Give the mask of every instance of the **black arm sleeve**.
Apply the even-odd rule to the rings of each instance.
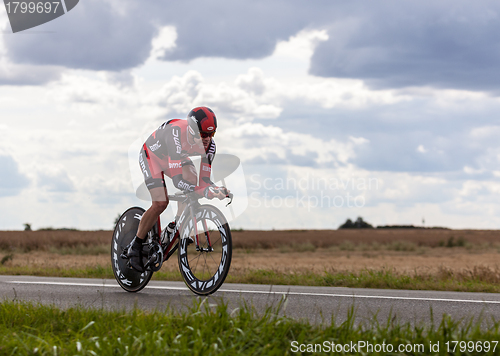
[[[192,192],[195,190],[196,186],[186,181],[182,178],[182,174],[179,174],[171,178],[175,187],[181,190]]]
[[[211,141],[205,152],[205,156],[202,156],[200,164],[200,186],[214,185],[210,178],[211,174],[211,165],[216,153],[216,148],[214,140]]]

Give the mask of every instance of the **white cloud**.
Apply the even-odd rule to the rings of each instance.
[[[158,91],[151,94],[148,99],[155,104],[166,109],[167,112],[188,112],[193,106],[193,102],[198,96],[203,84],[203,78],[200,73],[193,70],[186,72],[182,77],[175,76]]]
[[[95,198],[101,201],[108,199],[113,196],[117,196],[129,194],[133,194],[131,182],[125,177],[112,177],[108,174],[103,175],[103,174],[96,173],[81,179],[78,183],[78,189],[87,192]]]
[[[115,74],[115,77],[110,77],[109,73],[103,72],[93,76],[92,73],[75,71],[71,73],[64,74],[61,80],[50,85],[49,89],[45,94],[47,98],[56,104],[56,108],[61,111],[65,110],[69,107],[74,111],[87,115],[93,115],[93,118],[98,119],[97,115],[102,115],[108,110],[128,111],[137,109],[139,100],[136,94],[135,81],[132,79],[131,85],[123,85],[119,78],[119,74]],[[74,114],[69,118],[69,122],[74,119]],[[104,122],[102,118],[99,121],[103,124],[108,118]]]
[[[55,66],[42,67],[30,65],[18,65],[9,62],[4,58],[0,60],[0,85],[38,85],[45,84],[60,78],[62,69]]]
[[[360,80],[334,79],[321,79],[304,76],[292,79],[285,78],[266,77],[265,73],[260,67],[250,67],[246,74],[239,75],[235,81],[236,86],[253,95],[258,102],[268,102],[275,106],[283,106],[292,101],[300,101],[306,104],[316,105],[328,109],[337,107],[351,109],[360,109],[376,105],[392,105],[402,102],[411,100],[411,97],[403,93],[387,90],[375,91],[369,90]],[[273,56],[270,60],[277,60]]]
[[[305,164],[309,166],[320,165],[327,165],[333,168],[341,164],[346,164],[355,155],[353,147],[364,143],[365,139],[351,140],[342,143],[333,139],[326,141],[311,135],[295,132],[285,132],[282,128],[256,123],[246,122],[231,128],[221,130],[222,144],[230,145],[232,151],[242,159],[254,162],[294,165],[298,159],[302,161],[300,165]]]
[[[366,144],[370,142],[368,139],[361,137],[357,137],[349,136],[349,139],[357,145],[359,145]]]
[[[500,134],[500,126],[494,125],[487,125],[489,126],[485,126],[474,128],[470,131],[471,138],[477,140],[489,139],[493,138],[497,139]]]
[[[237,77],[235,81],[236,86],[248,92],[252,93],[256,95],[261,95],[265,92],[266,86],[264,80],[264,72],[259,68],[253,67],[248,70],[247,74],[244,74]]]
[[[216,85],[206,83],[202,75],[196,71],[190,70],[181,77],[175,76],[159,90],[151,93],[146,96],[145,102],[165,108],[164,113],[182,113],[183,117],[189,110],[198,105],[207,105],[216,111],[216,114],[221,113],[237,117],[244,117],[248,120],[255,118],[274,118],[280,115],[282,109],[264,100],[254,97],[254,95],[233,85],[222,82]]]
[[[152,39],[152,46],[149,58],[148,60],[156,60],[164,56],[165,56],[166,52],[175,48],[176,44],[177,37],[177,33],[175,27],[171,26],[166,26],[159,29],[158,35]]]
[[[426,153],[428,151],[423,145],[419,145],[416,150],[417,152],[422,153]]]
[[[294,36],[291,36],[288,41],[282,41],[278,43],[273,54],[273,56],[279,57],[294,58],[309,62],[314,52],[315,48],[319,42],[328,40],[329,38],[328,34],[326,30],[302,30]]]

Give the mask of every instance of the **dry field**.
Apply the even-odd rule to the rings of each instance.
[[[500,263],[500,231],[425,229],[388,229],[370,230],[361,230],[273,231],[233,231],[234,252],[232,266],[233,272],[263,269],[287,272],[294,271],[301,272],[348,271],[392,269],[398,272],[431,272],[443,269],[456,271],[471,270],[478,267],[498,270]],[[13,267],[81,268],[99,265],[104,267],[109,265],[109,245],[112,231],[76,231],[54,230],[52,231],[0,231],[0,258],[2,265]],[[164,265],[163,270],[177,270],[176,261],[169,261]]]

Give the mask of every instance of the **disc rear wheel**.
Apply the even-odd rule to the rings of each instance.
[[[151,279],[153,273],[150,269],[141,273],[132,268],[127,266],[128,260],[120,257],[123,251],[130,243],[136,235],[140,220],[145,210],[139,207],[133,207],[124,212],[116,224],[112,239],[111,248],[111,262],[114,275],[119,285],[125,290],[129,292],[137,292],[143,289]],[[143,263],[147,263],[147,256],[148,252],[144,251]],[[158,229],[156,224],[153,229]]]

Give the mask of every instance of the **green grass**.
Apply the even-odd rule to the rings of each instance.
[[[306,321],[297,321],[286,317],[286,301],[257,314],[253,308],[245,306],[232,310],[222,303],[209,306],[208,299],[197,300],[190,309],[184,312],[176,312],[172,310],[147,312],[136,309],[129,311],[109,311],[98,309],[73,308],[61,310],[53,306],[7,301],[0,303],[0,355],[191,355],[291,355],[302,343],[305,350],[316,348],[316,354],[332,354],[327,348],[334,344],[356,344],[360,341],[374,345],[391,344],[395,349],[400,345],[423,345],[419,352],[405,353],[415,355],[453,355],[470,354],[491,355],[499,353],[500,345],[493,351],[493,341],[500,340],[499,323],[493,320],[486,325],[468,320],[454,321],[445,315],[442,319],[429,325],[400,324],[391,318],[380,324],[374,320],[369,324],[358,324],[352,308],[342,324],[327,319],[324,325],[312,325]],[[464,342],[474,341],[490,342],[490,352],[462,352],[459,345],[453,353],[447,353],[446,342],[453,346],[453,341]],[[429,345],[439,343],[440,352],[430,352]],[[362,351],[371,355],[386,355],[387,352],[369,352],[365,347]]]
[[[406,274],[397,272],[391,269],[373,270],[364,270],[357,272],[335,271],[326,271],[322,273],[315,273],[307,271],[298,271],[285,272],[273,270],[256,270],[250,269],[242,271],[235,270],[230,272],[225,282],[233,283],[284,285],[325,286],[361,288],[400,289],[419,290],[459,291],[470,292],[485,292],[496,293],[500,292],[500,276],[497,270],[477,267],[473,269],[456,272],[443,268],[435,273],[423,273],[415,272]],[[104,278],[113,279],[114,275],[110,266],[106,268],[99,266],[77,269],[63,269],[36,267],[16,267],[0,266],[0,275],[27,275],[84,278]],[[183,281],[178,270],[169,271],[165,270],[157,272],[153,275],[153,280]]]
[[[26,266],[19,267],[19,266],[12,267],[8,266],[0,266],[0,275],[22,275],[43,276],[62,277],[85,278],[114,278],[111,266],[105,268],[101,266],[97,266],[84,268],[69,268],[65,269],[59,268],[32,267]]]
[[[443,268],[435,274],[416,273],[408,274],[398,273],[390,269],[382,270],[363,270],[359,272],[327,271],[320,273],[306,272],[284,272],[269,270],[249,270],[242,274],[236,275],[229,274],[225,282],[285,285],[326,286],[360,288],[400,289],[419,290],[458,291],[477,292],[487,292],[496,293],[500,292],[500,284],[498,280],[498,276],[495,271],[476,269],[460,273],[455,273]]]

